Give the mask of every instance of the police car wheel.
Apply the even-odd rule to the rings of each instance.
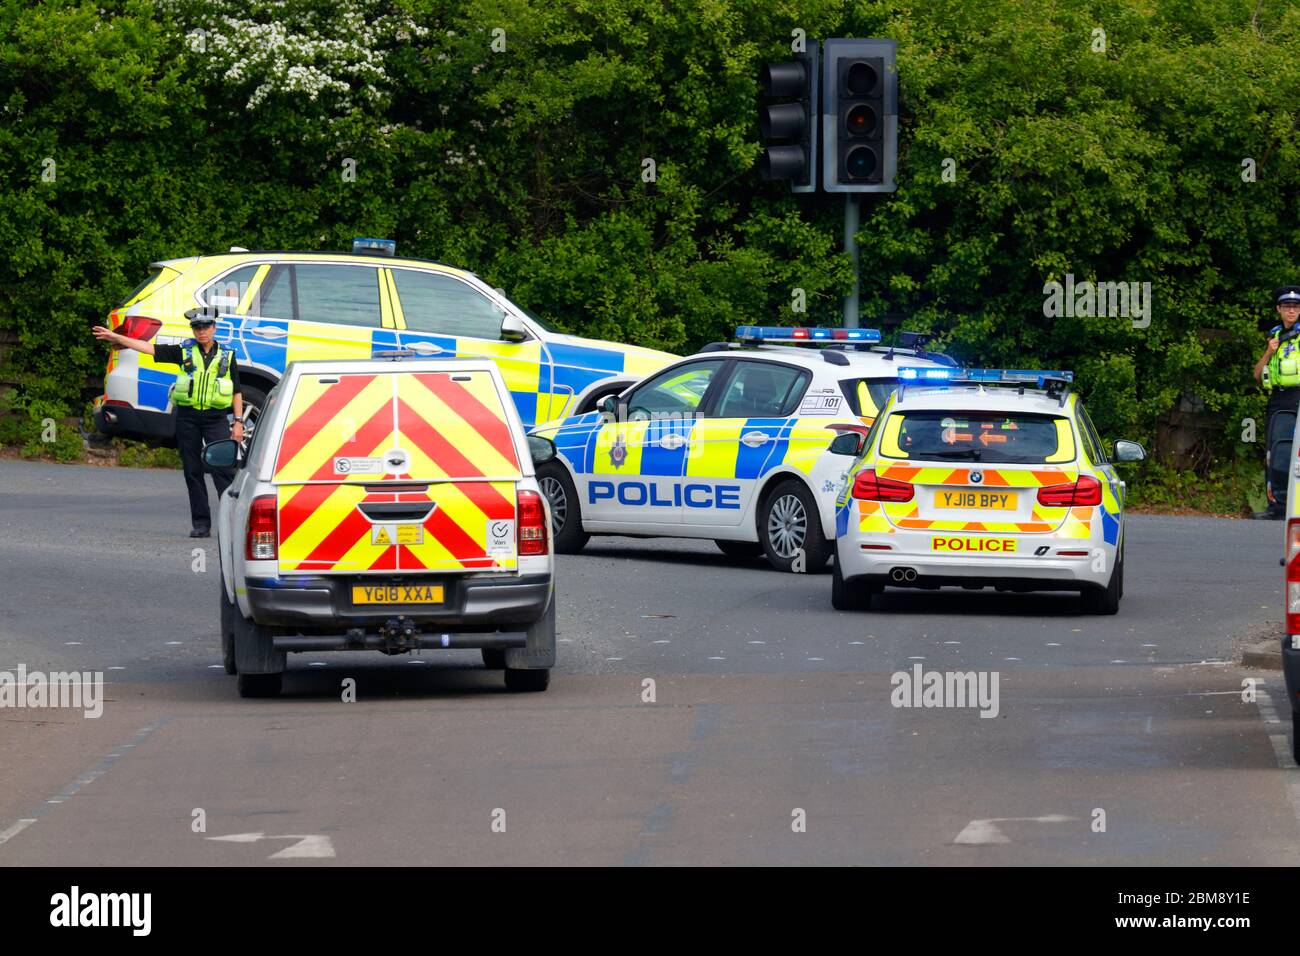
[[[514,692],[540,692],[548,689],[550,669],[505,669],[505,683],[508,690]]]
[[[764,553],[763,545],[758,542],[752,542],[728,540],[715,540],[716,545],[722,553],[730,557],[740,559],[758,557]]]
[[[1087,614],[1106,615],[1113,615],[1118,612],[1123,586],[1123,570],[1124,566],[1123,553],[1121,548],[1107,585],[1103,588],[1094,587],[1084,591],[1081,596],[1082,611]]]
[[[266,674],[241,674],[237,678],[237,686],[240,696],[244,698],[257,698],[274,697],[280,695],[282,684],[282,673]]]
[[[223,582],[219,582],[220,596],[220,610],[221,642],[223,657],[223,664],[225,671],[229,676],[237,673],[235,658],[234,641],[234,620],[235,608],[227,596]]]
[[[555,463],[546,463],[538,468],[537,477],[542,493],[547,497],[552,516],[552,533],[556,553],[569,554],[580,552],[591,537],[582,530],[580,507],[575,487],[563,466]]]
[[[251,438],[256,428],[259,417],[266,404],[266,395],[260,389],[245,385],[241,385],[241,394],[243,403],[244,421],[245,425],[244,432],[245,441]]]
[[[483,648],[481,651],[483,662],[487,669],[500,670],[505,670],[505,650],[498,648]]]
[[[879,586],[869,584],[862,580],[853,580],[847,581],[843,578],[838,558],[833,566],[832,581],[832,608],[841,611],[866,611],[872,609],[873,597],[884,590]]]
[[[776,570],[793,571],[797,567],[804,572],[811,573],[821,570],[829,559],[833,549],[823,534],[818,510],[811,492],[799,480],[791,479],[781,483],[768,493],[760,512],[759,533],[768,560]]]

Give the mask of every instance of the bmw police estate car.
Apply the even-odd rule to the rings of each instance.
[[[936,588],[947,585],[1005,590],[1078,590],[1086,613],[1115,614],[1122,596],[1124,573],[1124,488],[1082,403],[1069,389],[1072,373],[1029,370],[907,368],[900,370],[900,387],[877,418],[838,498],[836,510],[836,557],[832,588],[832,605],[839,610],[866,610],[885,586]],[[1136,442],[1115,442],[1115,461],[1138,461],[1146,455]]]
[[[126,336],[175,344],[192,336],[185,313],[197,306],[217,307],[223,314],[217,325],[216,341],[236,352],[247,415],[254,420],[289,363],[296,360],[367,359],[376,351],[407,349],[432,357],[487,358],[498,364],[525,427],[584,410],[679,357],[668,353],[557,333],[468,272],[425,260],[395,257],[392,240],[356,240],[353,253],[251,252],[244,250],[153,263],[149,277],[108,317],[108,327]],[[176,370],[131,349],[110,352],[103,396],[95,402],[95,422],[103,433],[170,441],[175,429],[168,395]]]
[[[616,397],[607,398],[596,411],[540,426],[534,433],[554,440],[559,456],[538,469],[539,482],[550,501],[557,551],[571,553],[580,550],[592,534],[712,538],[726,555],[744,558],[764,554],[777,569],[814,571],[824,565],[832,553],[835,493],[852,458],[828,453],[833,438],[844,432],[863,434],[896,385],[899,360],[918,366],[941,368],[951,365],[951,359],[878,346],[880,332],[867,329],[818,329],[745,326],[737,329],[738,344],[717,343],[660,371]]]
[[[550,442],[526,437],[500,372],[487,360],[417,360],[293,363],[270,397],[264,418],[220,507],[217,525],[221,572],[221,634],[226,671],[236,675],[242,697],[278,694],[288,652],[374,649],[393,655],[426,648],[479,648],[488,668],[504,669],[509,690],[545,690],[556,653],[555,589],[545,501],[534,476],[534,462],[555,454]],[[212,467],[234,464],[237,444],[229,439],[209,444],[203,458]]]

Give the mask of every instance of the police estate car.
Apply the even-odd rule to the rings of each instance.
[[[550,501],[557,551],[578,552],[593,534],[711,538],[725,554],[736,557],[766,556],[777,569],[814,571],[824,565],[832,553],[835,493],[852,458],[827,452],[834,437],[845,432],[863,434],[896,385],[899,360],[918,366],[942,368],[952,365],[948,357],[880,347],[876,330],[739,327],[736,344],[718,343],[653,375],[593,411],[539,427],[534,433],[554,440],[559,456],[538,469],[539,482]]]
[[[247,416],[256,419],[268,393],[294,360],[369,359],[374,352],[407,349],[429,357],[486,358],[498,364],[525,427],[582,411],[679,357],[669,353],[557,333],[469,272],[425,260],[396,257],[392,240],[355,240],[352,253],[252,252],[245,250],[154,263],[147,279],[108,318],[108,327],[131,338],[177,343],[192,335],[184,313],[200,305],[220,309],[216,340],[236,353]],[[95,424],[106,434],[170,441],[174,427],[168,391],[175,377],[175,366],[163,366],[137,351],[110,351],[104,395],[95,402]]]
[[[836,502],[836,554],[831,604],[839,610],[866,610],[885,586],[935,588],[946,585],[1005,590],[1078,590],[1086,613],[1116,614],[1124,589],[1124,486],[1078,396],[1070,392],[1070,372],[981,369],[964,370],[901,368],[899,389],[879,415]],[[1116,441],[1115,461],[1140,461],[1146,454],[1137,442]]]

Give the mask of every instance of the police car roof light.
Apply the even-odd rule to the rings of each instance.
[[[353,239],[352,252],[356,254],[378,255],[391,257],[395,256],[396,246],[395,240],[387,239],[357,237]]]
[[[877,329],[844,328],[760,326],[741,326],[736,329],[736,338],[744,342],[790,343],[825,342],[875,343],[881,341],[881,333]]]

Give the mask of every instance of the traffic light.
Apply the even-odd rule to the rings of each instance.
[[[823,81],[823,189],[828,192],[893,192],[896,188],[898,85],[895,41],[882,39],[829,39],[824,42]]]
[[[793,192],[815,192],[818,151],[817,121],[818,117],[818,46],[814,43],[810,52],[796,54],[793,61],[763,64],[760,74],[760,89],[763,97],[781,102],[761,104],[759,108],[759,128],[765,147],[759,159],[759,173],[764,180],[790,180]]]

